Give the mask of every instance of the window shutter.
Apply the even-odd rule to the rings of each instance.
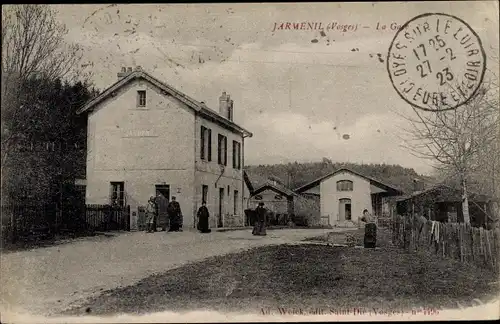
[[[238,143],[238,169],[241,169],[241,143]]]
[[[218,163],[221,164],[222,164],[222,138],[220,134],[218,136]]]
[[[224,165],[228,166],[227,165],[227,139],[228,138],[224,137]]]
[[[201,130],[200,147],[200,157],[201,159],[205,159],[205,127],[203,126],[201,126]]]
[[[236,153],[237,155],[236,141],[233,141],[232,156],[233,169],[234,168],[236,168]]]
[[[208,157],[208,161],[211,161],[212,159],[212,145],[211,140],[212,142],[211,137],[211,129],[208,129],[208,155],[207,153]]]

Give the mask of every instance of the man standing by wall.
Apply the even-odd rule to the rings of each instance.
[[[170,222],[170,225],[169,232],[177,231],[176,232],[182,231],[183,218],[181,210],[180,205],[176,200],[176,196],[172,196],[172,200],[169,204],[167,208],[167,211]]]

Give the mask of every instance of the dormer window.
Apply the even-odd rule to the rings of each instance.
[[[341,181],[337,181],[337,191],[353,191],[353,182],[349,180],[339,180]]]
[[[139,90],[141,91],[137,91],[137,106],[140,107],[145,107],[146,105],[146,91],[144,90]]]

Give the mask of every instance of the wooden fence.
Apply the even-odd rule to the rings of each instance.
[[[499,239],[498,231],[492,230],[487,230],[481,227],[473,227],[469,224],[461,223],[444,223],[435,221],[431,221],[422,216],[408,216],[404,217],[396,215],[392,222],[392,241],[394,245],[404,248],[412,252],[419,250],[427,250],[443,257],[447,257],[457,259],[465,263],[473,263],[483,266],[487,266],[498,272],[498,257],[499,249],[498,245]]]
[[[123,206],[97,205],[93,204],[91,205],[86,205],[85,218],[87,230],[88,229],[95,231],[100,231],[123,230],[130,231],[130,206],[121,207]]]
[[[1,206],[1,241],[14,243],[20,239],[29,239],[33,238],[40,239],[49,238],[57,234],[70,232],[78,235],[85,235],[97,231],[125,230],[130,231],[130,206],[88,205],[83,204],[62,209],[56,204],[41,204],[37,205],[13,205]]]

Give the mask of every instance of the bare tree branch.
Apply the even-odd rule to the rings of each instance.
[[[467,183],[473,184],[476,189],[476,184],[490,182],[490,178],[496,177],[495,166],[498,171],[499,139],[498,133],[500,128],[499,119],[498,92],[498,78],[494,75],[490,75],[483,83],[475,96],[464,105],[454,110],[445,110],[434,112],[424,112],[414,108],[415,115],[411,116],[402,116],[408,123],[409,127],[405,129],[406,138],[404,145],[413,155],[436,162],[436,168],[447,178],[456,178],[462,187],[464,206],[464,220],[468,223],[468,202]],[[459,85],[449,84],[449,89],[460,96],[460,91],[456,91]]]

